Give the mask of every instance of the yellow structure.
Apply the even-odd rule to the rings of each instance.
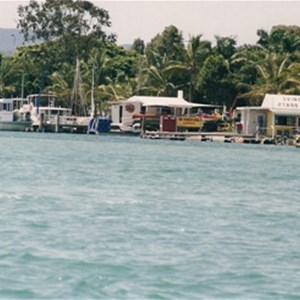
[[[293,137],[296,129],[300,127],[300,95],[280,95],[266,94],[262,104],[260,107],[238,107],[235,113],[237,118],[239,117],[243,127],[242,130],[242,134],[251,135],[262,135],[274,138],[277,136],[284,136],[288,138]]]
[[[199,117],[195,117],[181,116],[182,117],[177,117],[176,120],[177,127],[181,127],[196,128],[200,128],[202,123]]]

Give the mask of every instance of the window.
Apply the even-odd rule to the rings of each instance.
[[[296,122],[295,117],[288,116],[284,116],[276,115],[275,118],[275,125],[290,126],[294,126]]]
[[[162,107],[161,112],[162,115],[170,115],[171,113],[171,108],[169,107]]]

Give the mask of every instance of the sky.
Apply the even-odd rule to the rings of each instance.
[[[112,26],[107,32],[114,32],[117,36],[117,43],[121,45],[126,44],[132,44],[136,38],[141,38],[146,43],[150,42],[155,35],[162,32],[167,26],[174,25],[182,32],[185,41],[188,41],[191,36],[202,34],[202,40],[208,40],[214,43],[216,35],[226,37],[230,36],[235,38],[238,45],[246,44],[255,44],[258,38],[256,33],[258,29],[263,29],[269,32],[274,25],[296,25],[300,26],[300,1],[119,1],[105,1],[89,0],[98,6],[107,10],[111,18]],[[30,1],[17,1],[13,0],[7,1],[0,0],[0,28],[16,28],[18,18],[17,11],[18,4],[26,5]]]

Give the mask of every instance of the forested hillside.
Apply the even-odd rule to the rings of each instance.
[[[11,55],[16,48],[17,47],[23,44],[24,40],[22,34],[16,29],[12,29],[0,28],[0,52],[5,55]]]

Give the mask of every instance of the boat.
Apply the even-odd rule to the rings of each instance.
[[[30,128],[32,123],[30,115],[30,112],[24,110],[24,106],[27,102],[27,100],[23,98],[2,98],[0,101],[0,131],[28,131]]]
[[[294,144],[296,148],[300,148],[300,131],[298,131],[300,130],[296,131],[296,133],[294,137]]]
[[[105,133],[109,133],[111,129],[110,128],[111,120],[108,118],[99,116],[95,116],[91,118],[88,124],[87,134],[96,134]]]
[[[71,108],[62,107],[56,105],[57,101],[57,97],[52,94],[32,94],[27,96],[28,104],[24,106],[27,112],[30,112],[32,122],[31,129],[32,131],[53,132],[78,133],[86,133],[87,130],[87,126],[86,122],[82,122],[81,118],[73,115]]]
[[[95,69],[93,66],[92,73],[92,77],[91,98],[91,108],[90,117],[88,118],[87,133],[88,134],[95,134],[97,135],[103,133],[109,133],[111,129],[111,119],[106,117],[96,115],[96,110],[94,96],[94,75]],[[80,71],[79,68],[79,62],[77,62],[77,71],[75,75],[75,79],[78,75]]]

